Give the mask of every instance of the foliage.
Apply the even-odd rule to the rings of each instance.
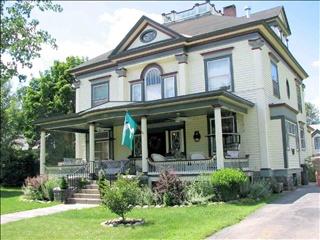
[[[137,179],[130,179],[122,176],[118,176],[120,177],[110,186],[106,185],[102,190],[103,194],[103,204],[114,213],[118,215],[125,221],[125,214],[131,211],[138,202],[140,191]]]
[[[62,177],[61,179],[60,186],[61,189],[67,189],[68,187],[68,183],[65,178],[66,177]]]
[[[211,180],[213,185],[216,190],[217,195],[221,200],[226,201],[236,199],[240,194],[240,186],[246,182],[247,181],[247,177],[244,172],[240,171],[242,170],[227,168],[226,168],[213,172]]]
[[[60,186],[62,181],[61,179],[53,178],[52,179],[48,179],[45,183],[41,185],[41,191],[43,195],[44,200],[54,201],[54,196],[53,189]]]
[[[312,161],[310,156],[309,158],[307,158],[305,162],[307,166],[308,178],[310,182],[316,182],[316,177],[315,172],[316,174],[316,169],[313,162]]]
[[[77,183],[77,187],[80,189],[84,188],[89,182],[84,178],[80,178],[78,182]]]
[[[255,182],[254,182],[250,184],[250,188],[249,192],[248,197],[252,199],[263,199],[269,196],[270,196],[271,192],[272,191],[270,182],[269,182],[266,180],[260,180]]]
[[[319,110],[316,105],[315,105],[311,103],[306,102],[305,104],[306,114],[307,119],[306,120],[308,125],[313,124],[319,124],[320,122],[320,114]]]
[[[44,195],[42,191],[42,185],[48,180],[47,176],[38,176],[34,177],[27,177],[25,181],[24,185],[22,188],[24,195],[26,199],[35,200],[44,200]]]
[[[210,176],[203,175],[196,178],[196,179],[186,186],[186,200],[190,203],[206,203],[210,200],[214,199],[215,195],[214,188],[210,180]]]
[[[183,202],[185,198],[184,185],[182,181],[172,172],[166,170],[162,172],[161,171],[159,178],[159,180],[156,185],[155,190],[159,197],[162,202],[167,206],[179,205]]]
[[[149,205],[147,206],[155,205],[157,201],[157,198],[155,194],[149,187],[145,186],[141,188],[140,191],[138,202],[140,206]]]
[[[36,58],[40,57],[40,52],[44,43],[54,48],[57,48],[54,38],[46,31],[39,28],[39,21],[31,17],[35,10],[39,10],[42,12],[50,11],[57,12],[61,12],[62,10],[61,6],[48,1],[17,1],[15,2],[1,1],[1,43],[0,52],[2,57],[0,61],[1,81],[1,85],[14,77],[18,77],[21,80],[25,80],[26,76],[19,72],[19,68],[32,68],[32,60]]]
[[[1,157],[2,164],[0,181],[2,185],[20,186],[23,184],[25,179],[30,176],[32,177],[37,175],[39,172],[39,166],[38,155],[35,151],[31,150],[24,151],[20,150],[12,150],[9,154],[7,161],[3,161],[2,156]]]

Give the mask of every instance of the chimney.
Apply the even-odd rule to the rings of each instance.
[[[245,14],[246,12],[246,17],[249,18],[250,18],[251,11],[251,7],[247,6],[244,8]]]
[[[230,5],[223,8],[223,15],[225,16],[236,17],[236,6],[234,5]]]

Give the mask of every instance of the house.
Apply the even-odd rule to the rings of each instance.
[[[217,10],[214,5],[207,1],[182,12],[173,11],[162,15],[165,22],[161,24],[143,15],[124,38],[114,49],[88,61],[71,70],[75,77],[76,99],[76,113],[57,117],[43,119],[35,122],[41,129],[41,147],[40,151],[41,173],[45,173],[45,131],[69,131],[76,134],[76,157],[90,162],[89,169],[93,172],[95,162],[106,160],[124,164],[129,160],[134,163],[136,171],[144,173],[150,183],[157,180],[161,169],[170,168],[182,177],[186,178],[226,167],[240,167],[252,176],[275,177],[287,185],[300,183],[301,166],[309,155],[305,134],[307,131],[303,81],[308,75],[289,50],[290,27],[283,7],[277,7],[254,13],[248,8],[245,16],[237,16],[235,5],[227,6],[221,11]],[[125,112],[130,113],[140,127],[134,138],[134,147],[132,151],[120,145]]]
[[[311,154],[313,157],[317,157],[320,156],[320,124],[316,124],[308,126],[311,130]]]

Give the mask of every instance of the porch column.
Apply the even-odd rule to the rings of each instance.
[[[223,142],[222,129],[221,110],[221,106],[217,106],[214,108],[215,124],[215,132],[216,150],[216,155],[217,165],[217,169],[221,169],[224,168],[224,157]]]
[[[46,153],[45,148],[45,131],[41,131],[40,136],[40,175],[44,175],[45,173],[45,151]]]
[[[94,123],[90,123],[89,126],[89,161],[90,175],[94,174],[94,170],[95,152],[95,125]]]
[[[179,65],[178,72],[178,78],[179,76],[178,83],[178,91],[177,91],[179,96],[188,94],[187,93],[187,66],[188,56],[186,53],[183,53],[175,55],[176,59],[177,60]]]
[[[147,119],[144,115],[142,118],[141,116],[141,134],[142,152],[142,169],[143,173],[147,173],[148,171],[148,160],[147,162],[148,154],[148,148],[147,131]]]

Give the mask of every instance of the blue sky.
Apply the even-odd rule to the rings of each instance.
[[[173,10],[179,11],[190,8],[197,2],[193,1],[155,1],[151,2],[145,1],[140,2],[136,1],[124,2],[126,1],[97,1],[72,1],[68,2],[58,2],[65,10],[61,13],[48,13],[35,12],[34,17],[38,18],[40,22],[40,27],[49,31],[57,40],[58,50],[53,50],[47,47],[44,47],[41,58],[34,61],[34,67],[30,71],[24,70],[28,75],[38,76],[39,71],[43,71],[49,67],[55,59],[63,60],[70,55],[86,56],[90,58],[94,57],[113,48],[124,36],[142,15],[146,15],[159,22],[162,22],[161,13]],[[320,27],[319,18],[320,5],[318,1],[250,1],[212,1],[218,10],[230,4],[235,4],[237,8],[237,15],[240,16],[244,15],[244,6],[251,6],[252,13],[281,5],[284,6],[290,26],[292,34],[289,39],[289,49],[307,72],[310,77],[304,81],[306,88],[305,96],[306,100],[315,103],[320,107],[319,51],[319,31]],[[13,84],[13,88],[18,87]]]

